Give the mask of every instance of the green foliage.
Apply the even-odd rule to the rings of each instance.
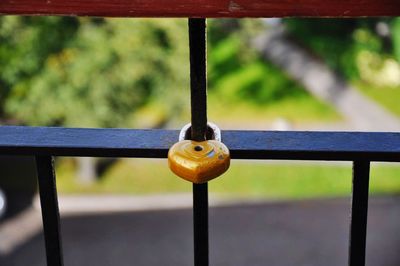
[[[131,126],[129,122],[137,109],[155,99],[164,107],[166,117],[182,110],[182,89],[188,86],[187,39],[185,20],[115,19],[102,19],[51,17],[2,17],[0,28],[0,59],[2,63],[0,78],[1,90],[3,94],[2,99],[6,99],[4,112],[11,118],[16,118],[20,123],[32,125],[55,125],[101,127]]]
[[[57,53],[67,44],[69,40],[76,30],[77,24],[75,20],[70,18],[49,17],[45,19],[41,18],[17,17],[14,16],[10,17],[1,16],[0,20],[0,96],[1,106],[3,107],[7,98],[12,90],[16,88],[16,94],[21,93],[22,87],[28,86],[30,78],[39,74],[46,59],[51,53]],[[0,108],[2,115],[5,109]],[[63,31],[59,30],[63,24]]]
[[[284,21],[288,31],[295,39],[319,56],[332,68],[342,74],[347,78],[352,79],[359,79],[359,68],[357,64],[358,57],[362,51],[367,51],[386,56],[392,53],[390,46],[385,39],[378,35],[376,31],[377,23],[388,23],[388,19],[285,19]]]
[[[209,79],[210,90],[215,90],[219,97],[235,102],[244,101],[252,102],[258,105],[284,100],[286,98],[294,98],[301,97],[307,94],[303,88],[290,79],[279,69],[260,58],[259,54],[249,47],[249,41],[261,32],[262,26],[260,20],[213,20],[210,24],[210,42],[209,65],[210,72]]]
[[[393,47],[395,56],[398,62],[400,62],[400,17],[398,17],[393,19],[392,24],[391,30],[393,42]]]

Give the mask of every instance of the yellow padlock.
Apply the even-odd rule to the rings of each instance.
[[[168,163],[170,168],[176,175],[188,181],[199,184],[200,183],[204,183],[221,175],[229,168],[230,162],[230,155],[229,150],[223,143],[218,140],[209,140],[200,142],[189,140],[181,140],[171,147],[168,153]]]

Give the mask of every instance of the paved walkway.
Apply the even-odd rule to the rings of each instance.
[[[349,199],[331,199],[329,200],[313,200],[290,202],[260,203],[246,203],[212,207],[210,211],[210,258],[212,266],[275,265],[308,265],[328,266],[346,265],[348,244]],[[158,265],[185,266],[192,265],[191,208],[178,209],[99,213],[68,215],[62,218],[65,266],[91,265],[102,266],[122,266],[126,265],[145,266]],[[368,232],[367,265],[382,266],[400,266],[400,197],[386,197],[384,198],[372,198],[370,202]],[[39,232],[10,254],[0,256],[0,266],[45,266],[43,238]]]

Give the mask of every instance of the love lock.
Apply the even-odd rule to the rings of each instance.
[[[199,184],[207,182],[221,175],[229,168],[230,162],[230,157],[229,150],[221,141],[221,130],[214,124],[208,122],[208,128],[214,140],[199,141],[186,140],[191,124],[184,126],[181,131],[179,137],[179,142],[175,143],[169,150],[168,155],[168,160],[169,168],[178,176],[188,181]]]

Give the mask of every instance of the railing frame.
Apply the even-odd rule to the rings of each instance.
[[[30,155],[36,157],[36,162],[45,238],[47,261],[48,266],[63,266],[59,214],[53,156],[132,157],[165,158],[169,147],[177,141],[178,132],[169,130],[88,129],[0,126],[0,155]],[[365,254],[368,199],[369,170],[371,161],[400,161],[400,133],[323,132],[228,131],[224,131],[223,140],[230,150],[232,159],[249,159],[324,160],[353,161],[353,183],[350,228],[349,251],[349,266],[365,265]],[[0,15],[58,15],[120,17],[187,17],[194,18],[217,17],[281,17],[294,16],[321,17],[400,16],[400,6],[397,0],[360,0],[338,1],[292,0],[285,1],[275,0],[237,0],[233,1],[217,0],[172,0],[167,3],[163,0],[144,1],[140,0],[54,0],[50,1],[36,0],[1,0],[0,5]],[[191,58],[192,138],[199,140],[203,136],[207,120],[206,109],[206,86],[205,29],[204,19],[189,19]],[[207,184],[193,185],[195,266],[208,266],[208,209]]]
[[[168,148],[177,141],[179,132],[175,130],[141,130],[119,129],[99,129],[2,126],[0,130],[0,155],[27,155],[36,156],[36,160],[42,209],[48,266],[62,266],[62,256],[58,206],[54,167],[52,161],[52,156],[82,156],[166,158]],[[400,133],[334,132],[297,132],[289,131],[285,132],[261,131],[224,131],[222,135],[224,141],[231,150],[233,159],[292,160],[306,160],[353,161],[353,184],[350,225],[349,256],[349,266],[365,265],[365,254],[368,196],[369,173],[370,161],[377,161],[400,162]],[[207,265],[200,256],[198,265]],[[204,218],[194,216],[195,222]],[[205,192],[193,195],[202,197]],[[206,185],[201,188],[206,190]],[[197,202],[203,202],[204,198]]]

